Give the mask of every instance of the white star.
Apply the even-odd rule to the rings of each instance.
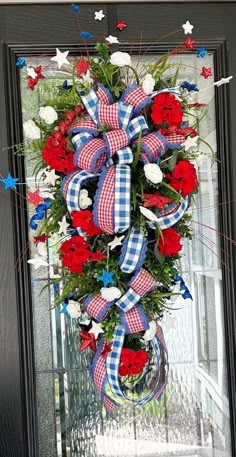
[[[105,38],[110,44],[118,44],[119,42],[118,38],[114,36],[110,35],[109,36]]]
[[[40,191],[39,194],[42,198],[48,198],[52,200],[55,200],[54,194],[50,192],[44,191]]]
[[[28,76],[34,79],[38,78],[36,77],[38,76],[33,67],[27,67],[27,70]]]
[[[43,258],[38,255],[37,254],[34,258],[30,259],[27,261],[28,263],[33,265],[35,269],[35,270],[41,267],[42,266],[47,266],[49,265],[48,262],[45,261],[44,258]]]
[[[56,56],[55,56],[50,59],[58,63],[58,69],[59,69],[65,64],[70,64],[70,63],[67,58],[69,51],[61,52],[57,47],[56,50]]]
[[[101,11],[95,12],[95,20],[97,20],[101,21],[105,16],[103,12],[103,10],[99,10]]]
[[[218,87],[224,84],[229,83],[229,81],[234,77],[232,76],[228,76],[230,77],[222,78],[218,81],[214,82],[213,85]]]
[[[192,34],[193,25],[191,25],[189,21],[186,21],[186,23],[182,25],[182,27],[184,31],[185,34]]]
[[[125,237],[125,235],[123,235],[119,237],[115,236],[115,237],[112,241],[108,243],[108,247],[109,246],[111,250],[115,249],[116,247],[122,245],[122,241]]]
[[[93,79],[91,78],[91,74],[89,70],[87,70],[86,74],[81,76],[83,77],[80,79],[84,80],[82,81],[89,84],[91,84],[93,83]]]
[[[69,225],[66,221],[66,217],[64,216],[63,215],[62,221],[58,222],[60,228],[59,229],[58,233],[60,234],[64,233],[64,235],[67,235],[67,228],[68,228],[70,224]]]
[[[199,136],[191,137],[189,136],[185,142],[180,145],[184,147],[186,151],[191,148],[191,147],[196,146],[196,142],[198,141]]]
[[[94,335],[94,336],[97,341],[98,336],[100,333],[104,333],[104,332],[101,327],[100,324],[96,323],[97,322],[92,321],[92,327],[89,331],[89,333],[95,334]]]
[[[44,181],[44,182],[52,184],[54,187],[55,185],[56,180],[60,178],[60,176],[55,174],[55,169],[51,169],[53,170],[47,171],[44,172],[46,176],[45,180]]]

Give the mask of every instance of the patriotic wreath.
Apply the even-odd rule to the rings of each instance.
[[[111,52],[110,44],[117,43],[118,39],[110,35],[105,42],[96,44],[96,57],[82,56],[73,62],[67,59],[69,51],[63,52],[57,49],[57,55],[51,59],[68,73],[67,78],[39,111],[39,118],[24,122],[24,133],[31,143],[32,150],[42,150],[35,182],[40,180],[49,186],[49,192],[29,192],[28,204],[35,204],[36,210],[30,220],[31,229],[38,232],[33,239],[38,248],[38,255],[28,261],[36,268],[49,265],[43,245],[55,234],[60,235],[58,275],[48,285],[59,281],[62,285],[55,302],[69,318],[76,319],[81,340],[80,352],[88,348],[94,353],[91,363],[91,377],[108,412],[113,411],[123,398],[141,406],[154,399],[159,399],[167,383],[168,363],[167,348],[159,321],[170,304],[170,296],[181,293],[184,299],[192,297],[179,272],[179,262],[183,238],[192,239],[189,209],[192,195],[198,191],[198,177],[193,161],[198,153],[198,137],[196,117],[192,113],[202,106],[197,103],[189,104],[189,93],[198,91],[197,85],[185,81],[177,85],[177,74],[165,76],[165,72],[170,69],[169,58],[175,50],[153,63],[133,65],[131,57],[127,52]],[[27,71],[28,87],[32,90],[45,75],[42,66],[35,68],[28,66],[23,58],[18,58],[16,66]],[[180,48],[182,52],[193,51],[195,42],[188,37]],[[188,21],[182,26],[185,33],[192,33],[192,26]],[[210,68],[203,67],[201,74],[206,78],[212,75]],[[197,52],[197,57],[203,57],[208,52],[201,47]],[[88,32],[80,32],[85,41],[93,36]],[[103,11],[95,12],[95,19],[103,20]],[[126,27],[125,21],[120,21],[117,26],[121,30]],[[76,15],[80,12],[77,5],[71,5]]]

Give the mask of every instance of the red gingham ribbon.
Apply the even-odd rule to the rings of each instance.
[[[98,107],[98,114],[99,124],[108,126],[111,129],[119,129],[118,105],[118,103],[115,103],[111,105],[107,105],[99,102]]]
[[[107,148],[109,152],[110,157],[111,157],[119,150],[128,145],[129,141],[128,136],[125,130],[120,129],[107,132],[103,135],[103,137],[106,142]]]
[[[135,110],[135,114],[139,114],[143,107],[147,104],[151,102],[150,98],[148,96],[144,91],[142,87],[135,84],[129,88],[127,90],[123,95],[121,99],[122,99],[122,101],[129,104],[133,106]]]
[[[89,132],[96,136],[98,135],[98,128],[89,115],[80,116],[75,118],[73,122],[67,130],[67,134],[73,134],[81,132]]]
[[[79,155],[75,154],[75,159],[74,161],[76,166],[89,172],[96,173],[100,169],[102,165],[106,160],[106,144],[103,139],[93,138],[84,144],[80,149]],[[100,154],[96,161],[94,163],[94,157],[99,150]]]
[[[180,145],[185,142],[185,136],[177,133],[173,133],[165,137],[169,144],[180,144]]]
[[[137,293],[142,297],[153,287],[155,283],[155,279],[149,272],[142,268],[134,278],[129,284],[130,287]]]
[[[100,194],[98,200],[97,220],[95,222],[97,226],[101,228],[103,232],[110,234],[114,234],[113,221],[113,212],[115,197],[115,172],[116,166],[111,166],[107,171],[103,183],[99,183],[98,193],[100,190]]]
[[[128,334],[136,333],[142,331],[147,330],[149,327],[148,319],[145,315],[141,305],[137,304],[127,312],[125,312],[119,309],[120,316],[121,320],[121,324],[125,327],[125,332]]]

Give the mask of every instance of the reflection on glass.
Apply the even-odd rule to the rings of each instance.
[[[207,102],[208,108],[204,121],[200,125],[200,135],[204,140],[199,149],[204,153],[198,161],[198,170],[200,181],[200,191],[192,203],[193,229],[194,236],[191,243],[186,242],[181,263],[183,276],[193,296],[193,301],[178,299],[171,305],[172,309],[164,318],[162,324],[169,351],[170,370],[168,386],[160,401],[151,403],[142,408],[122,407],[114,419],[106,415],[90,381],[89,370],[90,352],[80,353],[76,322],[66,317],[59,307],[47,313],[58,292],[57,286],[50,286],[50,293],[45,293],[42,300],[39,291],[44,280],[57,274],[56,268],[32,271],[34,312],[35,355],[38,384],[38,405],[45,405],[45,391],[51,409],[38,407],[38,415],[40,456],[77,457],[148,457],[182,455],[225,457],[231,456],[230,443],[230,424],[227,394],[227,377],[224,344],[222,297],[221,259],[222,255],[215,231],[210,226],[217,230],[218,214],[217,163],[211,164],[207,142],[216,147],[214,88],[194,96],[194,102]],[[21,88],[23,119],[27,120],[37,115],[37,109],[45,99],[48,85],[57,82],[59,86],[65,75],[55,75],[50,68],[51,61],[47,60],[48,70],[47,78],[32,92],[26,89],[26,81],[22,75]],[[195,56],[182,55],[175,58],[180,64],[179,79],[197,83],[200,88],[208,86],[208,81],[199,76]],[[50,238],[49,257],[51,264],[57,264],[56,249],[57,237]],[[26,174],[28,182],[34,185],[32,177],[37,160],[26,160]],[[209,54],[204,61],[205,66],[213,66],[213,57]],[[43,392],[41,379],[47,379],[50,373],[54,382],[47,382]],[[37,65],[37,58],[28,59],[28,64]]]

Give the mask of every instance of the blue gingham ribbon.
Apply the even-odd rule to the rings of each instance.
[[[95,178],[99,176],[98,174],[93,174],[84,170],[72,172],[68,175],[63,178],[61,190],[64,197],[66,201],[67,207],[69,212],[80,211],[81,209],[79,204],[81,187],[85,185],[88,181]]]
[[[181,203],[177,208],[176,210],[171,213],[161,216],[158,215],[158,223],[161,229],[163,230],[171,227],[177,223],[183,216],[187,209],[189,204],[189,198],[188,196],[183,199]],[[148,222],[148,226],[152,229],[156,229],[156,224],[151,222]],[[165,213],[166,209],[162,211]]]
[[[114,232],[117,233],[126,231],[130,225],[130,204],[131,182],[131,171],[129,166],[123,165],[116,165],[115,186],[115,191],[114,214]]]
[[[129,236],[122,245],[121,253],[119,260],[119,265],[122,271],[128,274],[133,272],[136,270],[140,270],[144,261],[146,253],[147,247],[147,241],[142,234],[139,229],[132,228]]]

